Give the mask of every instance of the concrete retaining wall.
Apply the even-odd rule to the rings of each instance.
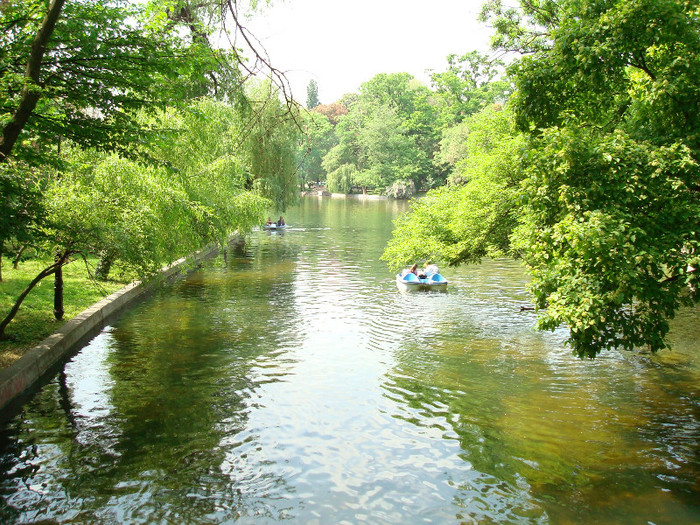
[[[26,353],[18,360],[0,373],[0,411],[29,389],[49,371],[71,353],[78,342],[87,335],[104,327],[108,320],[128,305],[132,303],[150,289],[154,283],[174,280],[183,274],[183,270],[194,268],[199,262],[213,257],[219,253],[218,246],[211,246],[192,255],[181,259],[162,269],[159,277],[146,283],[135,282],[110,295],[84,311],[69,321],[56,332],[45,339],[37,346]]]

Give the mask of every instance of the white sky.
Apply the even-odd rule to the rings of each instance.
[[[245,24],[266,49],[273,66],[285,73],[291,85],[294,98],[302,104],[306,104],[307,86],[312,77],[318,83],[320,103],[327,104],[336,101],[345,93],[357,92],[360,84],[369,80],[378,73],[408,72],[429,86],[429,77],[424,70],[443,71],[447,69],[446,56],[451,53],[460,55],[473,50],[488,53],[491,30],[476,20],[484,0],[276,0],[273,4],[257,14]]]

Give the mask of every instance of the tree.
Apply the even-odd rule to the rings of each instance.
[[[569,342],[578,354],[591,357],[607,347],[631,348],[646,346],[653,350],[663,349],[669,321],[681,304],[697,302],[697,218],[700,208],[696,191],[690,188],[698,179],[698,163],[688,148],[681,145],[657,147],[645,141],[637,141],[621,131],[603,136],[595,130],[567,128],[547,130],[538,142],[538,149],[533,151],[525,187],[528,205],[517,238],[533,275],[532,288],[538,308],[542,310],[539,321],[541,328],[553,329],[564,322],[569,328]]]
[[[552,329],[565,322],[570,332],[569,343],[579,356],[593,356],[608,347],[664,349],[669,320],[681,305],[697,303],[698,232],[696,227],[700,206],[700,6],[691,0],[646,0],[582,2],[523,2],[521,9],[503,9],[498,2],[490,2],[489,12],[499,30],[497,44],[529,54],[512,68],[517,89],[514,107],[518,126],[532,136],[524,198],[527,208],[517,239],[533,277],[532,288],[540,315],[540,328]]]
[[[421,151],[415,146],[415,139],[407,134],[394,108],[363,99],[353,105],[348,115],[341,120],[336,128],[338,143],[324,157],[322,165],[329,175],[344,166],[352,166],[352,170],[344,169],[343,174],[353,173],[352,187],[361,187],[362,191],[375,190],[383,191],[396,180],[406,180],[414,178],[419,167]]]
[[[351,164],[343,164],[336,169],[328,173],[327,178],[327,186],[329,191],[333,193],[350,193],[357,174],[355,167]]]
[[[371,115],[360,130],[357,138],[357,142],[365,157],[364,168],[356,174],[355,185],[362,187],[364,193],[370,188],[374,189],[379,188],[383,190],[390,186],[396,181],[407,181],[417,179],[419,167],[425,163],[420,149],[416,147],[416,142],[414,137],[407,134],[395,110],[385,104],[374,107]]]
[[[337,125],[340,118],[348,113],[348,109],[346,105],[338,102],[333,103],[325,105],[321,104],[314,107],[313,112],[321,114],[327,117],[333,126]]]
[[[10,241],[23,245],[29,242],[35,233],[35,228],[42,222],[44,214],[43,205],[41,201],[42,179],[38,171],[20,163],[12,162],[0,163],[0,216],[0,281],[2,281],[2,257],[5,253],[6,243]]]
[[[303,191],[308,181],[318,181],[325,180],[326,174],[322,166],[322,159],[338,141],[333,126],[327,116],[314,112],[310,112],[304,117],[305,131],[300,137],[298,148],[298,157],[300,185]]]
[[[0,10],[0,22],[5,28],[1,57],[0,109],[3,118],[0,160],[12,156],[34,164],[56,155],[58,141],[68,139],[83,146],[130,154],[142,131],[132,117],[135,111],[185,99],[184,95],[203,95],[207,89],[192,93],[191,84],[206,85],[205,72],[214,68],[218,57],[198,44],[188,45],[176,32],[178,27],[154,22],[158,12],[147,12],[143,5],[90,1],[67,3],[61,12],[62,1],[51,2],[47,16],[39,24],[36,14],[41,13],[44,3],[38,0],[24,0]],[[22,131],[27,140],[17,141]]]
[[[17,98],[17,103],[15,109],[7,120],[3,119],[2,133],[0,137],[0,162],[4,162],[9,156],[16,143],[20,133],[24,128],[33,112],[41,95],[42,83],[40,78],[42,62],[44,58],[48,42],[53,33],[57,22],[61,14],[65,0],[52,0],[33,37],[31,44],[27,49],[28,53],[24,75],[16,78],[10,85],[22,93]],[[19,31],[13,26],[18,25],[16,16],[22,14],[19,10],[26,7],[21,1],[14,5],[3,10],[3,26],[9,30],[10,38],[5,40],[11,40]],[[3,68],[9,68],[11,62],[3,55]],[[4,106],[3,113],[8,110]]]
[[[381,74],[362,84],[359,95],[349,107],[348,114],[340,119],[336,128],[339,144],[329,151],[322,165],[329,174],[345,164],[353,164],[356,178],[354,185],[361,187],[363,191],[376,190],[383,192],[397,180],[411,182],[411,186],[418,187],[431,184],[439,178],[434,176],[435,169],[432,163],[433,154],[437,147],[438,132],[434,126],[436,110],[430,99],[430,91],[407,73]]]
[[[211,0],[196,3],[155,0],[136,2],[87,0],[78,2],[53,1],[49,5],[43,0],[19,0],[3,4],[0,15],[0,163],[13,157],[15,163],[2,177],[13,175],[17,179],[13,186],[18,188],[27,177],[21,170],[60,162],[61,142],[68,140],[83,147],[116,152],[126,156],[138,156],[149,133],[154,132],[136,118],[140,110],[154,110],[166,106],[185,105],[193,98],[211,93],[233,104],[244,104],[241,69],[252,71],[234,49],[225,50],[208,42],[215,24],[225,29],[233,18],[235,28],[251,41],[239,22],[235,1]],[[13,217],[10,199],[0,199],[0,216]],[[270,67],[270,75],[283,84],[279,73]],[[258,53],[258,63],[269,65]]]
[[[355,173],[364,169],[366,164],[366,157],[358,141],[359,136],[367,118],[367,111],[362,104],[356,103],[346,115],[339,119],[335,129],[338,142],[322,159],[322,167],[326,171],[329,184],[333,178],[330,174],[344,166],[351,166],[352,170],[346,167],[343,173]],[[347,184],[347,194],[351,189],[353,184]]]
[[[469,156],[469,149],[467,143],[470,133],[470,126],[466,123],[459,124],[443,130],[442,137],[440,144],[439,149],[433,161],[447,167],[452,173],[447,180],[449,184],[459,184],[464,182],[457,173],[456,166]]]
[[[92,1],[67,3],[57,0],[49,3],[37,0],[24,0],[5,4],[0,11],[0,130],[0,162],[2,166],[3,196],[0,200],[1,254],[6,241],[13,240],[25,245],[30,241],[41,242],[42,198],[41,188],[46,185],[39,174],[61,162],[61,145],[68,140],[85,147],[134,155],[142,143],[148,130],[141,126],[134,117],[140,108],[153,109],[160,105],[186,99],[192,92],[191,85],[196,84],[206,91],[205,71],[211,71],[226,55],[216,55],[198,45],[189,45],[180,37],[179,28],[157,20],[169,20],[154,9],[147,11],[143,5]]]
[[[43,193],[46,216],[42,233],[44,253],[56,246],[57,255],[21,295],[9,313],[0,323],[0,338],[17,312],[24,298],[41,279],[56,273],[73,258],[100,254],[105,275],[111,263],[118,261],[146,278],[166,264],[212,242],[224,242],[234,230],[243,232],[260,223],[273,202],[245,188],[249,182],[249,169],[244,163],[245,155],[235,145],[241,141],[240,133],[244,130],[239,112],[230,106],[210,99],[199,99],[187,110],[168,109],[155,116],[142,114],[142,118],[169,122],[171,131],[149,146],[151,157],[162,162],[145,164],[113,154],[84,150],[72,144],[65,144],[63,155],[65,162],[60,172],[54,171]]]
[[[307,101],[306,106],[309,110],[317,107],[320,103],[318,96],[318,86],[317,82],[313,79],[311,79],[307,87]]]
[[[495,106],[486,109],[463,122],[470,130],[467,142],[468,155],[458,163],[457,169],[464,184],[431,189],[425,197],[414,202],[409,212],[398,217],[395,222],[396,227],[382,257],[394,270],[416,260],[433,260],[452,265],[479,261],[482,257],[491,256],[516,255],[511,239],[512,233],[518,222],[522,211],[519,205],[523,175],[520,166],[520,157],[525,144],[525,137],[515,130],[513,111]]]
[[[279,91],[268,80],[250,87],[249,99],[250,103],[247,114],[248,120],[242,134],[245,138],[244,142],[245,160],[249,170],[248,188],[273,201],[277,208],[284,210],[297,199],[296,177],[298,168],[297,159],[297,141],[300,131],[300,117],[295,109],[282,104],[279,98]]]
[[[484,155],[491,156],[493,151],[504,147],[502,154],[507,154],[506,144],[498,144],[503,141],[508,142],[515,133],[512,108],[508,105],[504,107],[499,104],[494,104],[467,118],[459,124],[445,130],[440,145],[440,150],[436,156],[436,161],[443,163],[452,169],[447,183],[454,184],[463,184],[468,182],[474,177],[478,175],[483,166],[481,160]],[[517,150],[513,150],[514,158],[504,160],[516,161],[521,153]]]
[[[213,53],[201,51],[200,46],[188,46],[174,28],[156,24],[143,6],[88,1],[64,5],[64,1],[22,0],[0,8],[0,25],[3,29],[0,50],[0,159],[4,189],[9,191],[0,202],[0,215],[4,228],[0,242],[0,253],[7,238],[38,245],[44,243],[51,228],[42,212],[45,207],[43,191],[49,183],[48,179],[38,181],[42,191],[24,190],[23,185],[39,173],[51,171],[60,161],[61,143],[67,140],[88,147],[131,153],[142,136],[134,118],[135,110],[154,106],[160,101],[171,100],[174,93],[182,94],[179,78],[195,76],[206,62],[209,66],[215,63]],[[60,269],[75,251],[72,247],[56,250],[48,246],[49,253],[57,253],[55,266],[42,276],[57,275],[55,311],[58,318],[62,316]],[[7,317],[0,325],[0,336],[9,322]]]
[[[431,84],[441,102],[440,111],[443,126],[452,126],[459,123],[467,117],[496,102],[504,102],[508,97],[510,89],[510,83],[505,80],[496,80],[502,70],[503,65],[502,61],[491,59],[475,50],[458,57],[455,53],[447,56],[448,68],[446,72],[431,73]]]
[[[370,105],[387,106],[395,110],[404,133],[411,138],[420,153],[416,152],[414,160],[415,166],[413,181],[416,187],[430,188],[444,183],[445,175],[439,166],[433,163],[433,158],[437,150],[441,131],[438,104],[433,92],[407,73],[378,74],[360,87],[360,99]]]
[[[185,107],[194,98],[211,93],[241,108],[250,107],[245,99],[239,67],[252,72],[234,49],[228,51],[213,47],[207,38],[212,29],[201,21],[213,14],[212,21],[225,28],[230,16],[248,44],[251,40],[238,21],[236,2],[213,0],[195,5],[157,0],[141,3],[83,1],[65,4],[59,0],[47,4],[42,0],[21,0],[0,8],[0,106],[2,187],[8,191],[1,200],[2,246],[8,237],[28,241],[57,257],[30,285],[0,324],[0,338],[29,290],[48,275],[55,274],[76,255],[103,254],[103,261],[115,257],[134,263],[146,271],[174,253],[224,236],[236,224],[244,229],[262,217],[262,209],[270,204],[260,193],[272,196],[284,205],[293,191],[275,185],[281,175],[288,181],[290,169],[251,174],[261,159],[293,159],[295,136],[290,125],[281,125],[287,139],[272,143],[270,150],[251,151],[245,161],[219,150],[215,158],[205,158],[200,150],[190,157],[203,158],[206,164],[193,169],[174,169],[172,159],[158,158],[152,142],[155,119],[143,117],[145,112],[176,106]],[[159,175],[119,187],[98,183],[99,166],[78,170],[63,153],[69,148],[76,159],[79,147],[91,152],[90,164],[109,164],[114,173],[145,173],[151,168]],[[154,194],[157,185],[172,189],[163,202],[169,203],[157,214],[155,202],[144,202],[130,193],[132,189]],[[236,150],[263,119],[256,118],[249,127],[240,125],[229,146]],[[227,170],[233,170],[249,191],[231,193]],[[32,179],[30,174],[41,173],[37,191],[23,191],[23,183]],[[124,168],[123,163],[138,158],[149,163],[145,166]],[[270,74],[284,93],[286,88],[279,73],[270,67]],[[294,121],[294,110],[275,114]],[[120,153],[122,157],[100,159],[101,153]],[[169,239],[164,240],[153,231],[167,232]],[[167,136],[161,121],[157,131]],[[258,54],[258,62],[270,65]]]
[[[251,189],[251,168],[248,163],[252,155],[246,148],[250,122],[247,112],[223,102],[207,97],[193,101],[189,107],[176,110],[170,108],[159,113],[155,126],[161,128],[168,124],[170,131],[150,146],[151,154],[161,166],[167,167],[167,178],[182,188],[189,200],[206,209],[209,222],[208,234],[200,236],[195,242],[202,244],[213,241],[225,243],[233,231],[246,232],[260,223],[266,209],[273,205],[273,201]]]

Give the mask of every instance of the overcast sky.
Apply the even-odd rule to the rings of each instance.
[[[359,85],[379,73],[408,72],[428,85],[427,69],[442,71],[447,69],[446,56],[451,53],[460,55],[473,50],[488,52],[490,29],[476,20],[484,0],[276,0],[273,5],[256,14],[246,25],[264,46],[274,66],[285,73],[291,85],[294,98],[305,105],[308,83],[313,77],[319,85],[319,100],[325,104],[337,101],[344,93],[357,92]]]

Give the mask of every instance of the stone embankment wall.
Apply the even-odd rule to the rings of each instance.
[[[342,198],[360,200],[388,200],[388,196],[365,194],[343,194],[334,193],[330,194],[330,198]]]
[[[301,196],[310,197],[329,197],[339,199],[373,200],[387,200],[389,197],[382,195],[358,194],[331,193],[324,189],[320,189],[316,190],[312,190],[301,193]]]
[[[184,273],[197,267],[200,262],[213,257],[219,253],[219,246],[212,246],[177,261],[161,270],[160,277],[146,283],[137,281],[112,294],[81,313],[69,321],[59,330],[45,339],[37,346],[29,351],[13,364],[0,372],[0,412],[34,385],[46,374],[66,358],[83,338],[105,326],[109,319],[139,298],[156,283],[174,280]]]

